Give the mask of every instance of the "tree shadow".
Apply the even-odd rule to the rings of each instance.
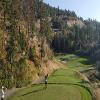
[[[58,76],[66,77],[68,75],[51,75],[51,77],[58,77],[56,76],[60,77]]]
[[[85,65],[89,65],[94,64],[94,63],[87,59],[86,61],[81,61],[79,62]]]
[[[45,90],[45,87],[42,87],[42,88],[31,91],[21,95],[22,96],[29,95],[30,94],[39,92]],[[36,85],[39,86],[41,85]]]

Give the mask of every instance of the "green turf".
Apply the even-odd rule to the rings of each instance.
[[[67,54],[65,55],[57,56],[56,59],[64,58],[68,59],[68,62],[66,64],[67,67],[78,70],[85,70],[91,66],[91,62],[86,58],[77,56],[78,55],[71,54]]]
[[[70,69],[61,69],[57,71],[49,77],[49,81],[47,82],[51,83],[55,83],[53,82],[60,83],[66,83],[70,82],[71,83],[80,82],[81,80],[75,75],[75,71],[74,71]]]
[[[72,54],[71,55],[59,56],[58,55],[57,59],[62,58],[60,57],[67,58],[69,61],[64,65],[67,66],[63,69],[60,69],[56,71],[50,76],[49,77],[48,81],[48,85],[47,89],[43,88],[45,87],[44,84],[34,85],[28,87],[20,90],[21,91],[17,91],[14,95],[9,98],[9,100],[29,100],[27,99],[32,100],[92,100],[92,98],[91,93],[87,90],[89,89],[83,87],[88,87],[88,84],[82,83],[81,79],[78,78],[76,74],[76,70],[84,70],[90,66],[88,63],[84,63],[82,62],[87,62],[87,59],[86,58],[78,57]]]
[[[37,85],[34,86],[34,85],[28,88],[18,91],[15,95],[16,96],[14,96],[9,100],[29,100],[27,99],[32,100],[92,100],[90,95],[88,91],[81,87],[77,86],[69,85],[64,85],[66,84],[62,85],[58,84],[54,85],[56,84],[54,84],[48,85],[48,87],[45,91],[44,87],[43,89],[44,85],[39,85],[35,86]]]

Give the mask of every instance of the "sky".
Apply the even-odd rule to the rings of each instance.
[[[45,3],[49,3],[50,5],[54,7],[58,7],[59,5],[59,8],[63,9],[67,9],[68,11],[68,9],[72,11],[76,11],[74,12],[80,17],[84,17],[82,18],[86,19],[90,18],[95,20],[95,19],[100,22],[100,0],[44,0]]]

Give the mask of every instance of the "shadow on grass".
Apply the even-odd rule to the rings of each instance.
[[[82,63],[85,64],[95,64],[95,60],[87,53],[83,53],[79,51],[77,52],[72,53],[80,57],[87,59],[87,61]]]
[[[51,77],[55,77],[60,76],[66,77],[68,75],[51,75]]]
[[[34,87],[43,85],[43,87],[39,89],[34,90],[21,95],[19,97],[28,95],[34,93],[35,93],[46,90],[45,85],[46,84],[41,83],[37,85],[35,84],[31,85],[34,86],[36,86]],[[48,83],[48,85],[55,85],[53,84],[58,85],[76,85],[81,86],[79,84],[67,83]]]
[[[85,65],[90,65],[94,64],[94,62],[87,59],[86,61],[81,61],[79,62]]]
[[[78,82],[76,83],[48,83],[48,85],[55,85],[53,84],[58,85],[72,85],[81,87],[85,89],[90,93],[92,97],[93,98],[91,89],[88,87],[84,85],[86,84],[81,84],[85,82]],[[43,85],[43,87],[42,88],[31,91],[19,96],[19,97],[28,95],[34,93],[35,93],[46,90],[46,88],[45,88],[43,83],[36,85],[31,85],[34,86],[38,86]],[[89,83],[88,82],[88,84],[89,84]],[[94,99],[92,99],[92,100],[93,100]]]
[[[28,94],[30,94],[42,91],[46,90],[45,86],[42,87],[42,88],[31,91],[26,93],[20,96],[30,95]],[[44,84],[42,83],[37,85],[35,84],[31,85],[33,86],[39,86]]]

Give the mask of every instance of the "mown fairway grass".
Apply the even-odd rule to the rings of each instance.
[[[86,58],[84,57],[80,57],[76,55],[72,54],[67,54],[65,55],[57,56],[56,59],[64,58],[68,60],[66,64],[65,65],[69,68],[70,68],[81,71],[84,70],[85,70],[90,67],[92,63]]]
[[[64,58],[68,59],[68,62],[64,65],[68,67],[63,68],[65,69],[60,69],[56,71],[49,77],[48,81],[48,85],[47,89],[43,88],[45,87],[44,84],[34,85],[32,85],[26,88],[22,89],[21,90],[16,92],[14,95],[9,98],[9,100],[92,100],[92,98],[91,94],[88,90],[87,88],[83,88],[89,86],[88,84],[82,83],[81,79],[79,79],[79,76],[78,78],[75,71],[78,70],[83,70],[87,69],[90,66],[87,62],[86,64],[87,60],[88,59],[84,58],[78,57],[74,55],[70,54],[68,55],[62,56],[58,56],[57,59]]]

